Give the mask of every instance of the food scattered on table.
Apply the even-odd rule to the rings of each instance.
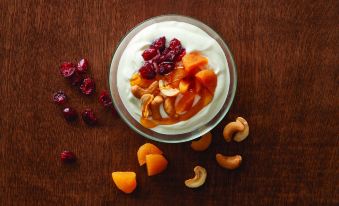
[[[194,171],[195,175],[194,177],[185,181],[185,185],[190,188],[197,188],[201,186],[205,183],[207,177],[207,173],[206,169],[200,166],[196,166],[195,168],[194,166]]]

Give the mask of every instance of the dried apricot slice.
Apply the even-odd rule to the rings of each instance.
[[[180,93],[183,93],[187,92],[190,86],[191,82],[189,80],[183,79],[182,79],[179,84],[179,89]]]
[[[191,146],[192,149],[196,151],[203,151],[207,149],[210,145],[212,140],[212,134],[209,132],[204,135],[198,140],[194,141],[192,141]]]
[[[136,173],[134,172],[126,171],[124,172],[118,171],[112,173],[112,177],[115,184],[120,190],[128,194],[133,192],[135,189],[137,185],[136,177]]]
[[[176,113],[179,114],[185,111],[188,111],[193,105],[193,104],[195,97],[195,93],[190,91],[185,93],[184,93],[182,97],[177,103],[175,106]]]
[[[199,71],[201,69],[198,67],[201,67],[207,64],[208,63],[208,59],[200,54],[201,53],[196,52],[192,52],[190,53],[185,55],[182,59],[183,64],[185,69],[188,74],[193,75]]]
[[[168,162],[164,156],[160,154],[148,154],[150,155],[146,155],[146,163],[148,176],[152,176],[161,173],[167,168]]]
[[[202,85],[208,89],[213,95],[215,90],[215,89],[217,85],[217,77],[213,70],[207,69],[209,70],[204,70],[200,71],[194,75],[200,81]]]
[[[146,155],[151,154],[163,154],[163,153],[159,148],[154,145],[150,143],[146,143],[139,147],[139,148],[137,152],[137,156],[138,160],[140,166],[144,165],[146,162]]]

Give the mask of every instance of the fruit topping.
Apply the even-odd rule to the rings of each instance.
[[[209,69],[207,69],[205,70],[199,71],[199,72],[195,74],[196,79],[205,87],[213,94],[214,94],[215,89],[217,85],[217,77],[213,70]]]
[[[59,92],[55,92],[53,96],[53,100],[55,103],[60,105],[65,103],[67,101],[67,97],[65,93],[62,91],[57,91]]]
[[[73,122],[78,118],[78,114],[77,114],[76,110],[70,107],[67,107],[63,109],[63,114],[65,119],[69,122]]]
[[[112,104],[112,100],[108,92],[106,91],[102,91],[100,94],[99,98],[99,102],[105,107],[110,107]]]
[[[163,62],[159,64],[158,68],[158,72],[160,75],[164,75],[169,73],[173,70],[175,66],[174,63],[170,62]]]
[[[148,48],[150,49],[146,49],[142,54],[143,59],[146,61],[151,60],[153,57],[157,55],[157,49],[153,48]]]
[[[93,93],[95,90],[95,82],[89,77],[88,77],[84,79],[80,87],[81,90],[83,94],[89,95]]]
[[[71,163],[75,162],[76,158],[75,154],[73,152],[69,151],[63,151],[60,155],[61,161],[65,163]]]
[[[166,38],[164,37],[165,36],[161,37],[153,42],[151,46],[149,47],[154,48],[160,50],[161,53],[165,48],[166,40]]]
[[[185,70],[191,75],[193,75],[199,71],[201,66],[202,67],[208,63],[208,59],[197,52],[191,52],[183,57],[182,60]]]
[[[154,70],[154,65],[152,63],[146,62],[139,70],[141,76],[146,79],[154,79],[156,75],[155,68]]]
[[[82,118],[86,124],[92,126],[96,125],[98,120],[97,119],[92,109],[85,109],[82,113]]]

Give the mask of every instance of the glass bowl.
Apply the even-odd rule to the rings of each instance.
[[[199,137],[213,129],[225,116],[229,109],[233,101],[235,95],[237,82],[237,73],[235,64],[231,53],[227,45],[215,31],[205,24],[195,19],[189,17],[178,15],[164,15],[151,18],[141,23],[132,29],[121,41],[118,45],[114,53],[109,70],[109,87],[114,106],[116,110],[124,121],[135,131],[145,137],[155,141],[169,143],[179,143],[193,140]],[[230,83],[228,93],[225,101],[221,109],[214,118],[200,128],[190,132],[179,134],[163,134],[144,127],[130,115],[119,96],[117,85],[117,72],[120,59],[124,50],[132,38],[140,31],[144,28],[152,24],[162,22],[164,21],[175,21],[188,23],[197,26],[217,41],[225,54],[228,66]]]

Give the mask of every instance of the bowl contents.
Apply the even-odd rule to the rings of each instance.
[[[161,125],[171,125],[179,122],[188,120],[196,114],[212,101],[217,83],[217,77],[213,70],[209,67],[207,58],[203,56],[197,51],[186,54],[186,50],[182,46],[179,40],[175,38],[169,42],[169,47],[165,47],[166,37],[160,37],[151,44],[149,48],[145,50],[142,54],[145,61],[137,73],[133,74],[130,80],[131,88],[131,92],[135,97],[140,99],[141,109],[141,116],[140,121],[143,126],[147,128],[152,128]],[[160,111],[164,110],[167,114],[163,116]],[[171,99],[165,104],[165,99]]]
[[[212,141],[212,134],[209,132],[205,134],[198,140],[192,141],[191,146],[192,149],[196,151],[203,151],[207,150],[210,145]]]
[[[240,117],[238,117],[235,122],[231,122],[224,127],[223,134],[225,141],[229,142],[231,141],[233,136],[235,141],[240,142],[246,139],[249,133],[249,126],[247,122],[244,118]]]
[[[125,193],[127,194],[132,193],[135,189],[137,185],[136,177],[136,173],[135,172],[127,171],[123,172],[119,171],[117,172],[113,172],[112,175],[113,181],[117,187],[119,189]]]
[[[200,166],[196,166],[195,168],[194,166],[194,171],[195,175],[194,177],[185,181],[185,185],[190,188],[197,188],[201,186],[205,183],[207,177],[207,173],[206,169]]]
[[[162,134],[181,134],[193,131],[205,125],[215,117],[222,108],[227,96],[230,82],[230,76],[227,62],[225,54],[218,42],[203,30],[189,23],[173,21],[166,21],[153,24],[142,29],[130,40],[119,59],[116,76],[116,85],[120,99],[127,111],[131,116],[145,127]],[[125,84],[128,80],[130,84]]]

